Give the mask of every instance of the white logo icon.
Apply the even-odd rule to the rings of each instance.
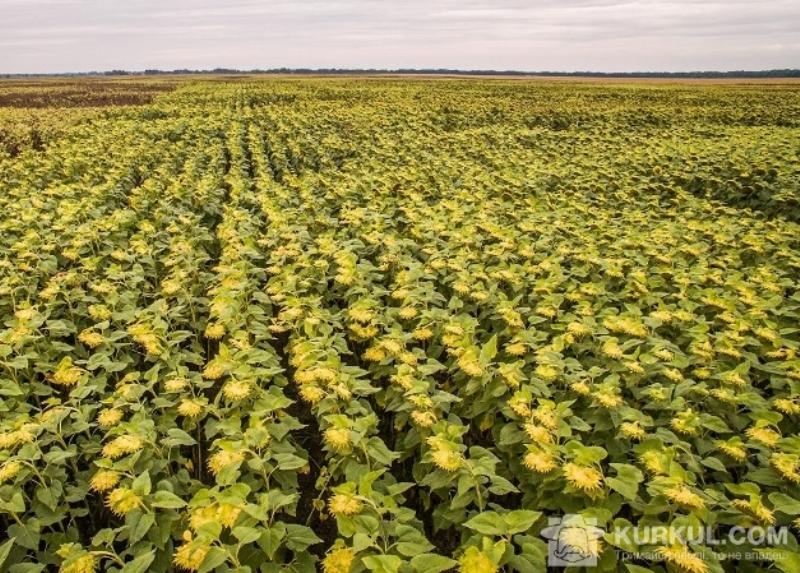
[[[552,567],[566,567],[575,566],[592,567],[597,565],[598,556],[601,551],[601,543],[600,539],[605,533],[603,529],[597,527],[597,521],[592,518],[586,518],[579,514],[568,514],[561,517],[548,517],[548,526],[542,530],[541,535],[548,540],[548,565]]]

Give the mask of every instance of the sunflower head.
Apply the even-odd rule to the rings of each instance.
[[[118,487],[110,492],[107,497],[106,502],[107,505],[116,515],[123,516],[142,505],[142,499],[135,492],[128,488],[122,487]]]
[[[97,492],[105,492],[115,487],[120,479],[120,475],[116,472],[112,470],[101,469],[93,475],[90,481],[90,489]]]
[[[180,568],[191,572],[198,571],[210,550],[210,545],[196,541],[190,541],[178,547],[173,556],[173,563]]]
[[[345,493],[336,493],[331,498],[328,505],[330,513],[335,516],[345,516],[350,517],[359,514],[362,510],[363,506],[363,502],[353,495]]]
[[[577,464],[572,462],[567,462],[562,469],[564,476],[568,483],[577,489],[589,495],[595,495],[601,493],[603,482],[603,476],[601,472],[594,467]]]
[[[355,554],[352,549],[342,546],[338,546],[331,550],[322,561],[322,568],[324,573],[349,573],[355,558]]]

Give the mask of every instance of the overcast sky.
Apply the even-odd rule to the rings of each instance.
[[[800,67],[800,0],[396,0],[0,0],[0,72],[49,72],[157,68],[161,69],[230,67],[239,69],[289,67],[516,69],[523,70],[666,71],[756,69]]]

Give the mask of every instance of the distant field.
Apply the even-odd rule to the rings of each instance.
[[[178,77],[0,80],[0,572],[167,571],[381,573],[535,573],[548,570],[548,539],[594,565],[586,571],[674,573],[800,571],[800,289],[800,83],[784,80],[657,80],[414,78]],[[789,527],[785,536],[762,543],[716,545],[703,539],[630,540],[624,532],[647,526],[706,528],[721,540],[735,527]],[[577,515],[592,528],[547,529],[549,518]]]

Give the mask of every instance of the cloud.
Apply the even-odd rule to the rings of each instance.
[[[492,0],[306,0],[136,0],[0,0],[0,72],[38,72],[119,68],[300,67],[435,67],[543,70],[618,70],[759,69],[797,66],[800,61],[800,2],[793,0]]]

